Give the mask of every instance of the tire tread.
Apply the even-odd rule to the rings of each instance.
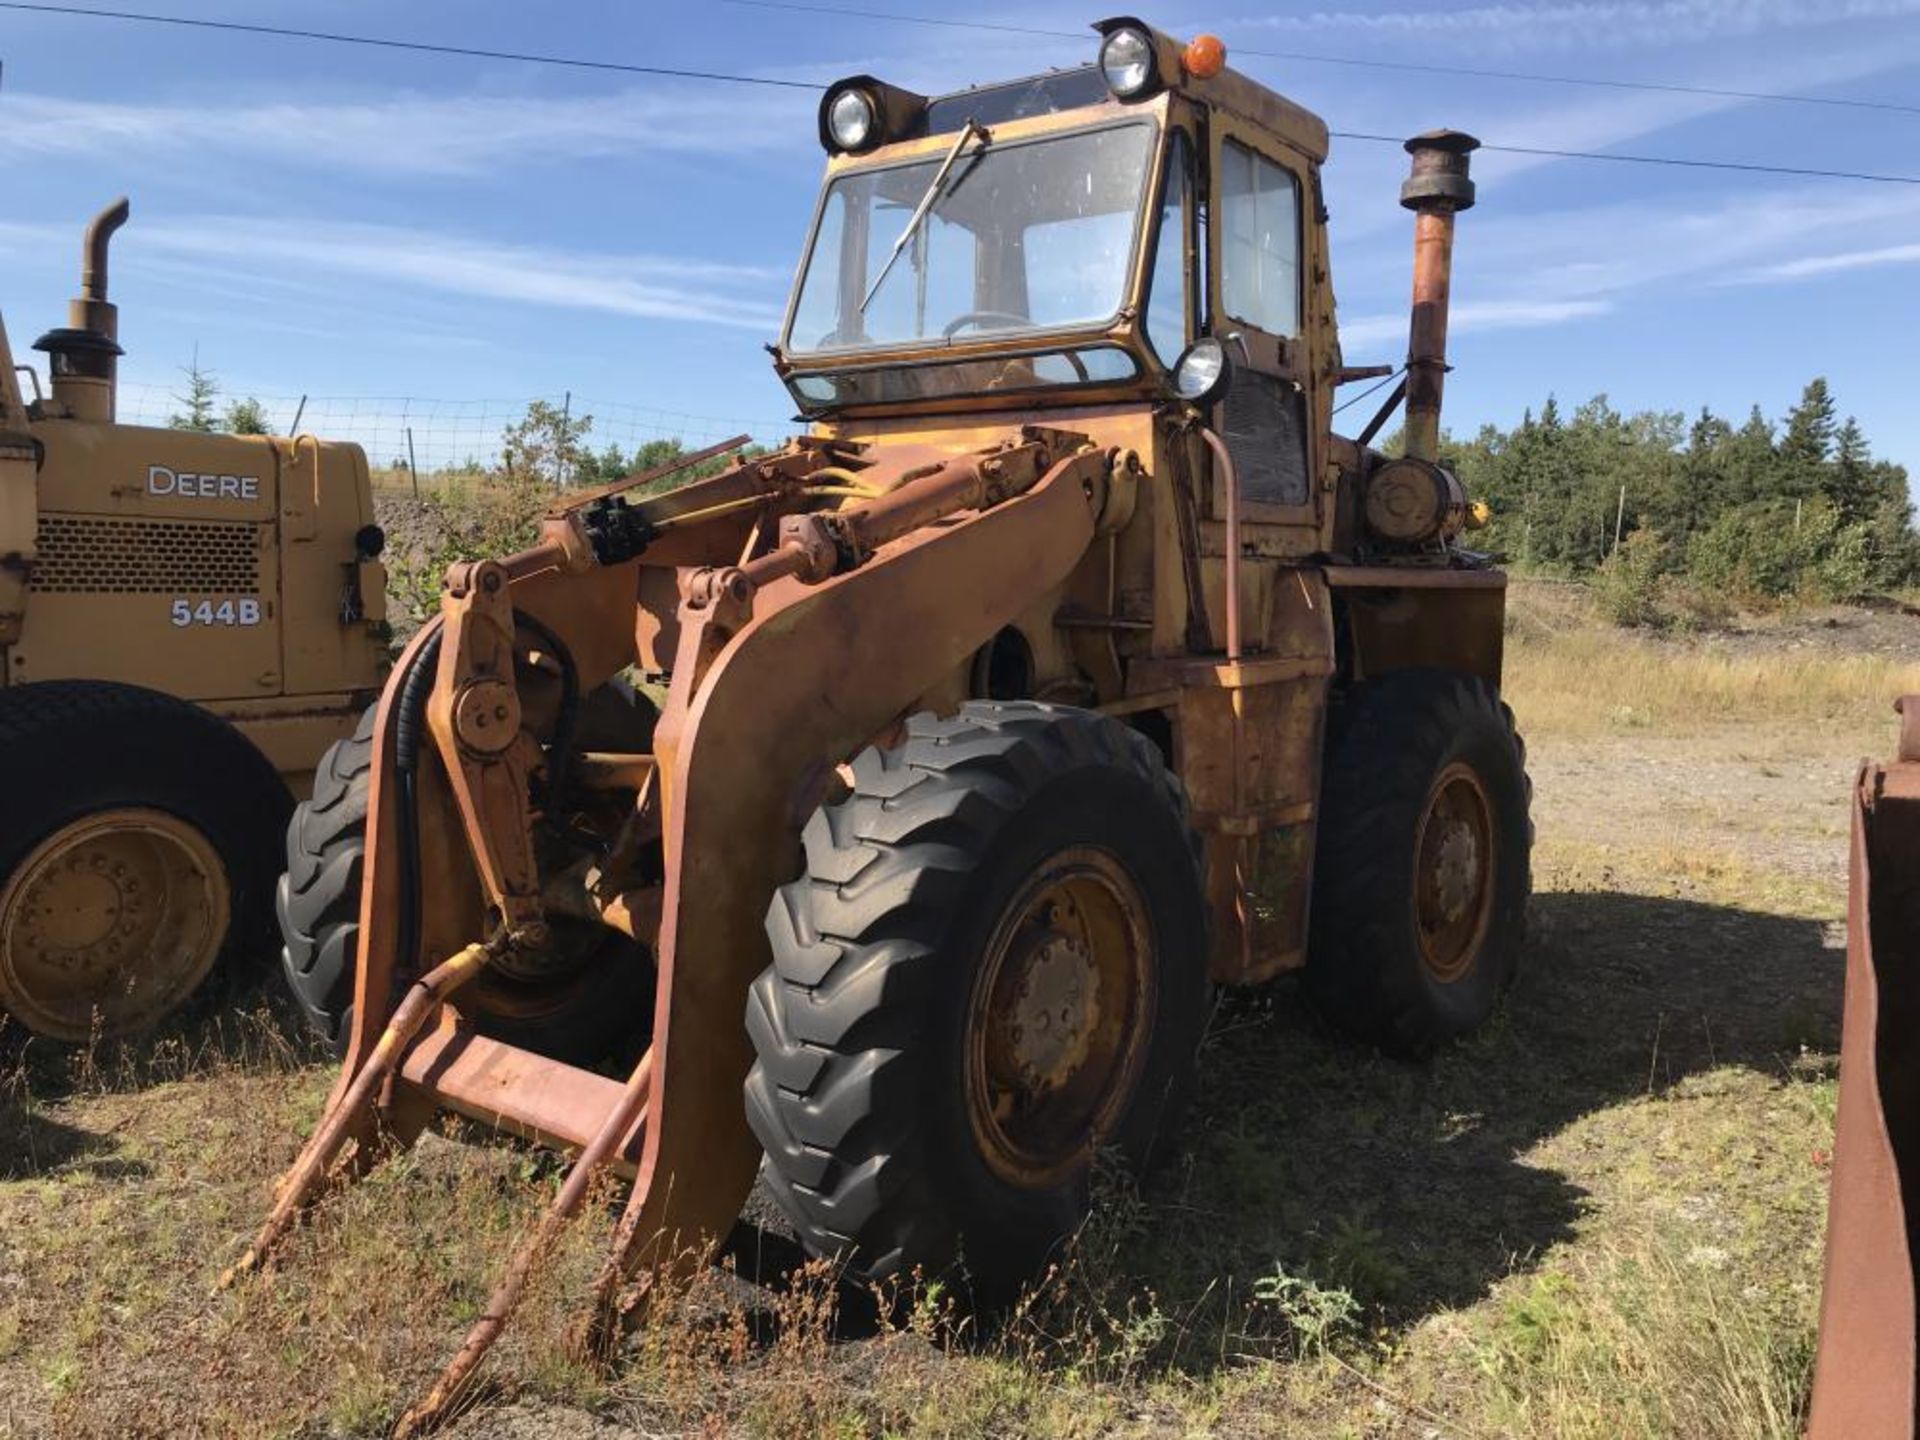
[[[1161,794],[1187,837],[1196,885],[1204,872],[1185,793],[1149,739],[1093,712],[1033,702],[970,702],[952,716],[914,715],[895,748],[867,747],[853,759],[851,793],[816,812],[803,829],[805,871],[775,894],[766,916],[773,961],[752,987],[746,1020],[757,1058],[745,1087],[747,1117],[764,1150],[764,1180],[810,1251],[840,1259],[868,1281],[885,1278],[912,1264],[935,1270],[954,1259],[960,1239],[951,1215],[927,1190],[924,1137],[908,1077],[910,1052],[923,1043],[924,1001],[952,909],[988,848],[1028,795],[1050,776],[1091,765],[1117,766],[1148,782]]]

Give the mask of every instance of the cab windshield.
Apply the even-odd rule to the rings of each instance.
[[[1129,123],[1011,143],[977,136],[965,144],[908,242],[888,269],[889,256],[939,173],[945,152],[912,163],[847,172],[832,180],[822,204],[788,328],[785,348],[793,355],[966,342],[989,333],[997,337],[1101,326],[1117,314],[1125,298],[1155,132],[1150,123]]]

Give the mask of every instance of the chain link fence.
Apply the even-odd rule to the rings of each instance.
[[[510,400],[264,395],[222,395],[215,405],[216,416],[225,416],[228,405],[243,398],[257,401],[268,429],[281,435],[301,431],[362,446],[374,471],[406,472],[416,467],[421,478],[467,475],[499,468],[504,433],[525,418],[536,399],[575,419],[591,416],[591,425],[579,438],[581,451],[597,455],[612,445],[628,456],[649,441],[677,441],[690,451],[745,433],[761,444],[777,445],[804,427],[790,419],[704,415],[564,393]],[[118,416],[123,423],[162,426],[187,410],[174,385],[123,383],[119,389]]]

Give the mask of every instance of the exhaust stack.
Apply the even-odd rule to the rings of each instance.
[[[1405,456],[1437,463],[1440,415],[1444,387],[1454,216],[1475,204],[1475,187],[1469,176],[1469,156],[1481,143],[1470,135],[1455,130],[1435,130],[1405,141],[1405,148],[1412,157],[1411,172],[1401,191],[1401,204],[1416,213],[1412,304],[1407,368]]]
[[[117,340],[117,309],[108,299],[108,260],[111,237],[129,218],[130,202],[124,195],[100,212],[88,226],[84,239],[80,293],[69,302],[68,327],[49,331],[33,347],[48,354],[54,404],[75,420],[112,424],[116,412],[117,358],[124,353]]]

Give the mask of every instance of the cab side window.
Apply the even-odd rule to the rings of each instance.
[[[1223,307],[1231,316],[1266,333],[1284,338],[1299,334],[1300,306],[1298,182],[1292,173],[1230,139],[1222,145],[1220,186],[1221,282]]]

